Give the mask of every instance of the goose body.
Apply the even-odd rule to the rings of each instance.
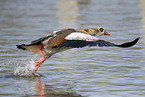
[[[80,48],[88,46],[89,47],[93,46],[106,47],[111,47],[109,46],[116,47],[130,47],[134,45],[138,42],[139,38],[136,39],[130,42],[122,43],[124,44],[119,45],[96,38],[95,36],[104,35],[109,35],[111,34],[107,33],[105,29],[101,28],[91,28],[82,30],[70,29],[65,29],[58,31],[55,32],[51,34],[36,40],[32,41],[31,42],[30,44],[26,44],[16,45],[18,49],[28,50],[35,53],[40,54],[41,54],[40,60],[36,61],[36,67],[34,71],[35,72],[36,72],[38,68],[45,60],[46,59],[50,57],[54,54],[58,52],[60,52],[68,49],[75,48]]]

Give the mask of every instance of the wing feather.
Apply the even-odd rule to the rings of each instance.
[[[138,42],[139,38],[138,38],[134,40],[133,41],[124,43],[120,45],[117,45],[117,44],[102,40],[92,41],[78,40],[67,40],[58,46],[55,47],[66,47],[77,48],[81,48],[87,46],[91,47],[91,46],[106,47],[120,47],[124,48],[133,46],[134,45]]]
[[[73,32],[75,32],[75,29],[64,29],[60,31],[59,31],[55,33],[54,34],[52,38],[51,36],[51,40],[50,38],[47,44],[49,44],[47,45],[51,47],[60,45],[61,44],[67,40],[64,38]]]

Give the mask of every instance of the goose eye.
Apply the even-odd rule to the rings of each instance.
[[[104,29],[102,28],[100,28],[100,30],[102,33]]]

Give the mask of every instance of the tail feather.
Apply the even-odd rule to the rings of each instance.
[[[23,47],[25,45],[23,44],[21,45],[16,45],[18,49],[27,50],[27,49]]]
[[[38,45],[28,44],[29,45],[23,44],[21,45],[16,45],[18,49],[27,50],[28,50],[35,53],[40,54],[39,48]]]
[[[115,46],[120,47],[125,48],[130,47],[136,44],[140,38],[141,37],[137,38],[133,41],[124,43],[120,45],[117,45]]]

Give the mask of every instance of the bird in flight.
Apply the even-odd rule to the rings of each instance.
[[[106,35],[110,35],[111,34],[107,33],[105,29],[101,28],[90,28],[81,30],[69,28],[66,29],[63,29],[59,31],[56,31],[51,34],[36,40],[33,41],[32,40],[30,44],[26,44],[16,45],[18,49],[27,50],[28,50],[37,54],[40,54],[41,56],[39,60],[37,61],[36,62],[34,72],[35,73],[43,62],[48,58],[52,56],[54,54],[58,52],[59,52],[73,48],[77,48],[88,47],[96,46],[101,47],[120,47],[125,48],[130,47],[134,45],[138,42],[139,38],[136,38],[135,40],[118,45],[119,44],[112,43],[107,41],[101,40],[94,36]]]

